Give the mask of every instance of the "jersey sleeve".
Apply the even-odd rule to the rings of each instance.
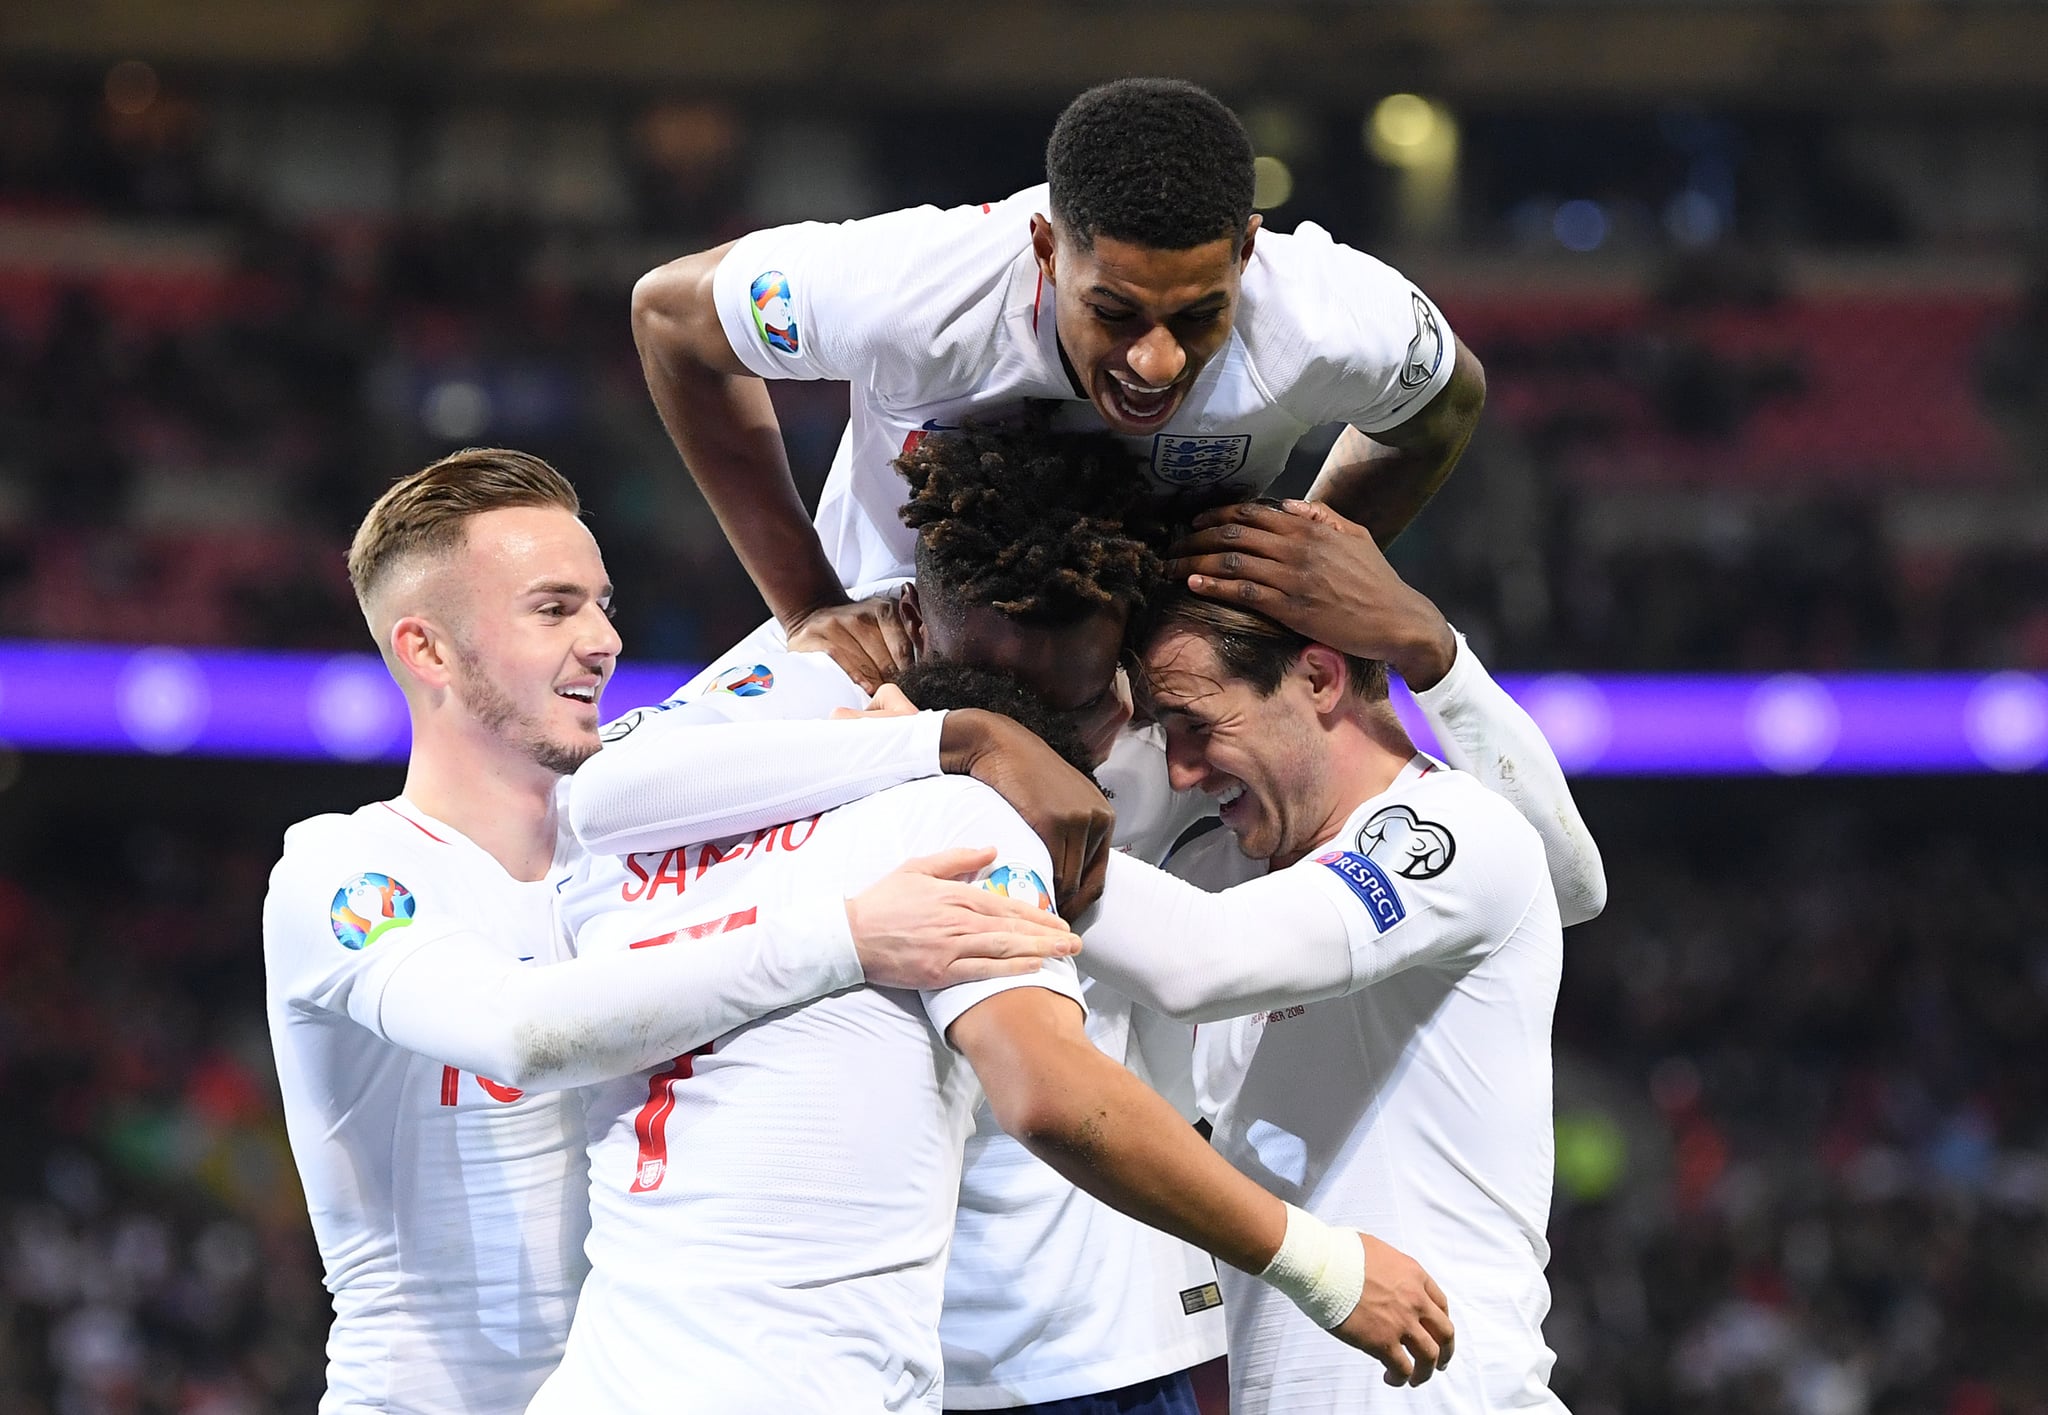
[[[1311,426],[1341,420],[1370,435],[1398,426],[1426,406],[1450,380],[1456,357],[1456,342],[1444,315],[1424,292],[1399,271],[1369,255],[1335,241],[1319,228],[1306,224],[1289,239],[1278,286],[1284,293],[1275,321],[1285,319],[1305,361],[1287,403]]]
[[[1410,968],[1482,956],[1503,941],[1550,884],[1541,844],[1531,827],[1508,804],[1462,774],[1445,773],[1439,789],[1417,789],[1354,820],[1331,846],[1268,878],[1318,890],[1340,911],[1350,954],[1350,990],[1361,989]]]
[[[1145,1007],[1183,1022],[1212,1022],[1270,1008],[1342,995],[1351,984],[1350,935],[1341,906],[1311,882],[1289,879],[1287,870],[1213,893],[1120,852],[1111,856],[1103,898],[1078,922],[1083,932],[1082,964],[1095,976]]]
[[[263,914],[266,985],[272,1000],[291,1008],[344,1014],[386,1040],[380,1017],[382,993],[401,962],[431,942],[462,931],[462,921],[441,912],[431,880],[421,874],[419,860],[342,817],[332,817],[303,822],[288,832],[284,854],[273,870]]]
[[[663,945],[587,955],[537,968],[512,959],[475,934],[454,934],[409,952],[382,989],[377,1033],[409,1050],[528,1091],[565,1089],[634,1073],[705,1044],[752,1020],[864,981],[843,898],[828,894],[768,903],[751,925],[692,938],[673,934]]]
[[[991,789],[969,779],[948,779],[942,792],[934,792],[907,834],[905,852],[913,857],[956,847],[994,847],[997,861],[980,875],[981,888],[1036,903],[1048,913],[1056,912],[1052,864],[1046,847],[1007,803]],[[949,1031],[955,1021],[982,1000],[1017,987],[1043,987],[1068,997],[1086,1011],[1079,979],[1072,958],[1048,959],[1033,973],[961,984],[922,993],[923,1002],[933,1026],[950,1041]]]
[[[1437,684],[1413,695],[1437,736],[1446,760],[1513,805],[1541,838],[1562,922],[1568,926],[1594,918],[1603,910],[1608,890],[1600,852],[1577,807],[1561,767],[1537,723],[1492,679],[1460,633],[1451,670]]]
[[[1427,804],[1390,803],[1350,826],[1330,847],[1290,867],[1211,893],[1126,856],[1113,856],[1103,898],[1082,922],[1085,966],[1106,982],[1148,1007],[1184,1021],[1207,1022],[1338,996],[1372,985],[1405,969],[1479,956],[1503,939],[1548,883],[1538,840],[1510,807],[1466,781],[1464,788],[1418,794]]]
[[[737,240],[713,273],[713,296],[723,328],[736,356],[762,378],[822,379],[858,382],[885,400],[920,398],[952,371],[946,352],[958,341],[960,320],[981,304],[1004,269],[999,244],[992,244],[983,209],[922,207],[839,223],[809,222],[757,231]],[[986,247],[992,259],[976,260]]]
[[[866,697],[825,654],[783,653],[762,654],[763,662],[740,664],[715,677],[708,690],[629,713],[604,729],[605,747],[578,770],[571,795],[570,822],[584,848],[596,854],[623,854],[739,834],[837,807],[885,788],[938,773],[943,712],[837,722],[828,718],[835,706],[863,707]]]

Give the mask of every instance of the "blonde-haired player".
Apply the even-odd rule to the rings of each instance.
[[[350,548],[349,571],[371,631],[408,703],[413,739],[403,795],[293,826],[273,875],[264,920],[268,1011],[290,1136],[336,1309],[323,1411],[500,1412],[520,1410],[559,1359],[582,1278],[587,1211],[580,1109],[560,1088],[633,1072],[770,1010],[869,980],[916,987],[1023,971],[1073,947],[1063,925],[1029,906],[941,878],[986,864],[993,852],[967,849],[913,864],[850,900],[832,893],[773,901],[744,938],[702,940],[702,946],[558,962],[554,893],[574,854],[560,794],[565,776],[599,748],[599,702],[621,646],[607,613],[612,588],[572,486],[541,459],[504,449],[466,449],[398,482],[370,509]],[[861,775],[911,740],[875,735],[842,762],[849,780],[899,781],[892,767]],[[944,725],[931,718],[908,731],[936,740]]]

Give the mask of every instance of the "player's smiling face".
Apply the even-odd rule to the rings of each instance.
[[[452,688],[477,726],[549,770],[565,775],[597,750],[601,695],[622,644],[610,620],[611,586],[594,539],[580,519],[555,506],[497,509],[469,519],[464,545],[450,567],[462,578],[464,609],[452,630]]]
[[[1054,293],[1056,328],[1062,349],[1085,393],[1109,427],[1125,435],[1147,435],[1163,427],[1180,407],[1201,369],[1226,345],[1237,312],[1243,270],[1250,257],[1260,218],[1253,217],[1242,240],[1226,238],[1183,250],[1157,249],[1099,234],[1085,246],[1041,216],[1034,218],[1033,237],[1041,272]]]
[[[1292,864],[1325,836],[1332,812],[1329,776],[1323,769],[1316,710],[1304,675],[1290,671],[1273,693],[1263,696],[1250,684],[1231,676],[1206,638],[1186,630],[1169,630],[1145,648],[1144,661],[1150,713],[1165,733],[1170,781],[1175,790],[1200,789],[1219,802],[1221,821],[1232,830],[1246,856]]]

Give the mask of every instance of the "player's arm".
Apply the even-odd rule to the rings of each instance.
[[[636,282],[631,301],[632,328],[650,393],[669,434],[734,549],[773,613],[793,634],[818,614],[844,614],[849,602],[808,518],[793,479],[779,425],[764,381],[737,356],[721,324],[714,296],[714,273],[734,242],[662,265]]]
[[[1369,435],[1350,425],[1343,428],[1310,489],[1309,499],[1326,504],[1369,529],[1379,544],[1387,545],[1415,518],[1452,472],[1477,427],[1487,391],[1481,361],[1454,335],[1455,361],[1448,381],[1423,408],[1402,423]]]
[[[473,933],[458,930],[430,940],[391,962],[387,976],[350,1007],[350,1013],[397,1046],[525,1090],[563,1089],[636,1072],[698,1047],[759,1016],[864,983],[926,989],[1035,971],[1043,958],[1069,955],[1079,944],[1055,916],[956,880],[992,862],[995,851],[962,849],[911,861],[852,899],[832,897],[763,903],[754,925],[707,936],[584,956],[542,967],[521,964]]]
[[[1309,637],[1349,654],[1386,661],[1412,689],[1448,760],[1510,802],[1541,836],[1563,922],[1568,926],[1595,917],[1604,906],[1607,889],[1601,855],[1576,805],[1562,769],[1535,721],[1497,685],[1433,602],[1402,580],[1367,531],[1324,506],[1292,501],[1276,506],[1251,502],[1217,509],[1197,519],[1197,530],[1177,548],[1172,568],[1199,594],[1262,611]]]
[[[1504,938],[1547,882],[1538,843],[1504,804],[1480,799],[1455,808],[1440,796],[1427,804],[1391,806],[1450,841],[1435,857],[1447,861],[1440,874],[1422,880],[1401,875],[1401,840],[1390,840],[1384,864],[1353,834],[1295,865],[1214,893],[1125,855],[1113,857],[1103,898],[1081,921],[1088,971],[1140,1003],[1182,1021],[1211,1021],[1348,994],[1414,967],[1453,958]]]
[[[1278,1199],[1228,1164],[1168,1104],[1087,1040],[1080,1013],[1068,999],[1044,988],[1016,988],[982,1000],[954,1021],[948,1037],[976,1068],[999,1124],[1042,1160],[1100,1200],[1275,1285],[1339,1339],[1376,1357],[1387,1367],[1389,1383],[1420,1383],[1451,1358],[1453,1332],[1444,1295],[1413,1260],[1368,1235],[1330,1227]]]
[[[783,687],[759,699],[686,702],[608,728],[606,747],[578,770],[571,795],[571,824],[583,846],[595,854],[627,854],[689,840],[718,839],[818,813],[888,787],[942,772],[973,776],[1001,793],[1052,852],[1056,886],[1077,911],[1099,895],[1115,817],[1099,789],[1032,734],[999,714],[975,710],[917,714],[894,692],[902,712],[881,711],[842,721],[730,716],[760,709]]]
[[[911,659],[910,644],[891,597],[850,602],[800,502],[764,378],[848,380],[876,388],[901,377],[906,362],[925,353],[902,348],[900,311],[891,299],[907,284],[905,264],[916,259],[904,237],[912,212],[835,225],[813,223],[770,229],[660,267],[635,284],[631,320],[650,393],[679,452],[742,562],[795,648],[828,652],[870,692]]]

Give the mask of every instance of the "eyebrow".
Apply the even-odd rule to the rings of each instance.
[[[1088,294],[1111,300],[1134,310],[1142,308],[1136,300],[1104,285],[1098,284],[1090,287]],[[1208,306],[1221,306],[1228,301],[1228,292],[1220,290],[1211,292],[1180,308],[1176,313],[1186,313]]]
[[[530,595],[546,594],[570,596],[590,595],[589,589],[581,584],[565,581],[542,581],[531,584],[524,593]],[[614,589],[610,582],[606,582],[597,591],[593,597],[599,600],[605,600],[613,597]]]

